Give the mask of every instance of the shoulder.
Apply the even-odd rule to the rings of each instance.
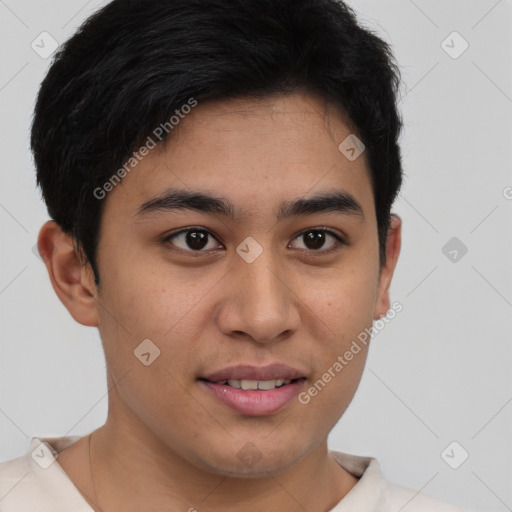
[[[419,491],[391,482],[384,478],[379,462],[375,458],[358,456],[334,451],[330,451],[330,455],[345,469],[359,479],[357,483],[331,512],[365,511],[380,512],[472,512],[429,496]]]
[[[429,496],[423,493],[386,480],[384,483],[384,494],[386,502],[387,510],[399,510],[402,512],[473,512],[466,509],[462,509],[456,506]]]
[[[0,500],[4,495],[9,483],[15,483],[20,482],[28,476],[29,476],[31,472],[30,463],[26,455],[13,459],[0,462]]]
[[[1,462],[0,463],[0,508],[2,512],[6,511],[10,511],[12,506],[12,510],[16,510],[15,506],[20,505],[20,496],[27,496],[27,490],[33,489],[37,487],[34,481],[34,474],[32,470],[30,462],[26,456],[25,456]],[[33,493],[28,492],[31,499],[33,497]]]
[[[79,512],[92,512],[77,490],[56,461],[58,449],[77,441],[78,435],[59,438],[32,438],[31,445],[28,451],[24,456],[0,462],[0,512],[44,512],[48,511],[57,512],[68,512],[72,510]],[[48,440],[57,439],[53,446]]]

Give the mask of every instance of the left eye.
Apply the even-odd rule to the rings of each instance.
[[[343,239],[335,233],[325,228],[316,228],[314,229],[310,229],[302,233],[294,239],[296,240],[300,240],[302,239],[306,246],[305,248],[314,251],[319,251],[324,246],[325,242],[328,237],[334,239],[334,243],[332,243],[330,248],[324,250],[323,252],[329,252],[336,249],[340,245],[344,243]]]

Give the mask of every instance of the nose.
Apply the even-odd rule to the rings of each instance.
[[[297,331],[300,323],[300,301],[294,288],[291,270],[284,270],[284,265],[277,258],[272,256],[270,251],[265,251],[253,262],[249,263],[237,256],[233,267],[228,278],[230,283],[226,288],[222,303],[217,316],[219,327],[225,335],[242,339],[249,339],[260,344],[267,344],[282,340]]]

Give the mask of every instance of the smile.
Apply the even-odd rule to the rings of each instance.
[[[306,384],[306,378],[296,379],[276,379],[260,381],[243,379],[239,380],[231,379],[217,382],[213,382],[203,379],[199,379],[199,383],[211,398],[215,401],[244,416],[261,416],[277,414],[293,403]]]

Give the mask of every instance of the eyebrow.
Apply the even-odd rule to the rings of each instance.
[[[143,203],[138,210],[135,216],[141,218],[157,213],[184,210],[191,210],[212,215],[220,215],[236,221],[247,216],[247,212],[239,211],[234,204],[228,199],[203,193],[181,189],[171,188],[160,196],[151,199]],[[285,201],[280,205],[277,215],[277,221],[296,216],[302,216],[333,212],[346,215],[359,216],[364,223],[363,209],[359,202],[348,191],[336,190],[306,198],[302,197],[291,201]]]

